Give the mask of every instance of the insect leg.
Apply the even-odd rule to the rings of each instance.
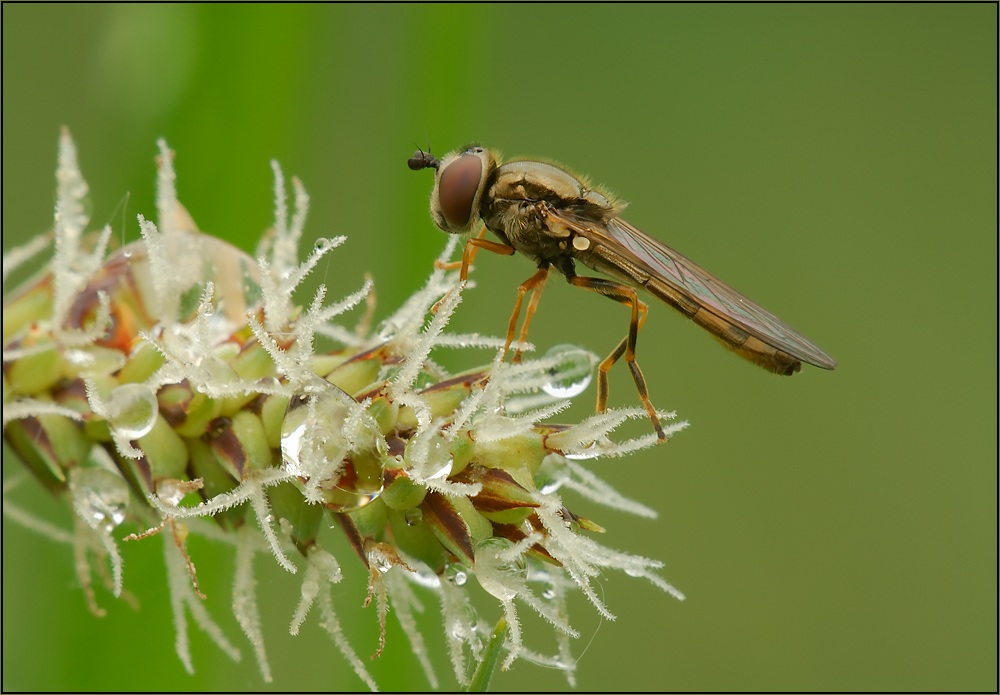
[[[528,279],[519,285],[515,305],[510,320],[504,348],[504,355],[512,343],[523,299],[527,292],[532,292],[532,297],[529,303],[519,338],[519,343],[524,343],[527,337],[529,325],[538,305],[542,291],[548,278],[549,266],[541,267]],[[522,349],[518,348],[511,362],[517,363],[521,361]]]
[[[461,260],[460,282],[465,282],[468,277],[470,264],[476,253],[479,248],[485,249],[497,254],[509,256],[515,254],[515,249],[503,243],[486,240],[482,236],[485,232],[486,228],[484,227],[480,235],[469,239],[464,248],[462,262]],[[431,312],[436,314],[443,298],[432,306]],[[448,263],[441,265],[454,268],[454,264]]]
[[[443,270],[453,270],[462,268],[465,260],[465,255],[463,251],[463,261],[458,261],[444,262],[439,260],[435,260],[434,265],[436,269]],[[482,228],[475,238],[481,240],[483,239],[486,233],[487,229],[484,224]],[[475,256],[477,249],[473,249],[470,254],[467,262],[471,264],[471,263]]]
[[[509,245],[484,239],[482,235],[485,233],[485,226],[483,231],[479,236],[471,238],[467,242],[463,252],[463,258],[461,263],[460,280],[464,281],[468,279],[469,267],[479,248],[488,250],[499,255],[511,256],[515,254],[515,249]]]
[[[647,305],[638,299],[636,290],[628,286],[604,278],[573,276],[567,279],[572,285],[598,293],[620,303],[631,306],[632,315],[627,335],[599,366],[598,381],[597,412],[603,412],[607,409],[608,391],[608,370],[624,355],[637,388],[640,399],[648,414],[659,439],[663,442],[667,439],[655,410],[649,398],[646,383],[635,357],[637,335],[645,321],[648,309]]]

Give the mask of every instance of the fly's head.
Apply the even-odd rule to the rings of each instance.
[[[471,145],[446,155],[439,160],[429,153],[418,150],[408,161],[409,168],[413,170],[432,168],[436,170],[434,187],[431,194],[430,205],[432,217],[439,228],[450,234],[469,233],[478,218],[481,202],[486,189],[488,180],[497,167],[497,157],[495,153],[479,145]]]

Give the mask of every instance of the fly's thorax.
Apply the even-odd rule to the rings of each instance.
[[[586,193],[587,189],[582,180],[562,168],[542,161],[526,160],[514,160],[500,166],[490,190],[490,197],[518,200],[547,200],[551,201],[560,200],[568,202],[579,198]]]
[[[439,228],[448,233],[459,234],[469,232],[479,217],[480,205],[489,180],[497,167],[497,156],[491,150],[473,145],[450,153],[441,159],[435,177],[435,183],[430,202],[432,217]]]
[[[486,197],[484,201],[482,216],[484,224],[503,242],[513,247],[517,252],[530,258],[534,261],[554,263],[558,258],[572,254],[568,247],[569,233],[553,228],[546,211],[551,205],[544,201],[533,201]]]
[[[599,224],[618,213],[623,206],[612,196],[591,186],[587,181],[554,164],[532,160],[514,160],[498,167],[482,200],[482,219],[488,228],[521,253],[538,260],[553,261],[562,256],[572,256],[581,249],[573,244],[572,234],[565,225],[555,224],[548,211],[556,209],[571,212],[573,217]]]
[[[514,160],[500,166],[487,194],[487,199],[494,198],[534,201],[544,201],[553,206],[570,208],[582,215],[597,220],[603,220],[620,213],[625,206],[611,194],[592,185],[586,178],[578,176],[559,166],[544,161],[528,160]]]
[[[519,252],[535,259],[543,257],[542,247],[549,238],[547,234],[543,217],[536,202],[506,198],[497,198],[489,197],[484,201],[482,216],[484,224],[504,242],[515,248]]]

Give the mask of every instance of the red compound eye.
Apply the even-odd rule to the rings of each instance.
[[[459,157],[452,162],[441,172],[438,187],[439,201],[442,213],[449,224],[456,228],[467,228],[473,214],[473,203],[482,181],[483,165],[481,157],[474,154],[467,154]]]

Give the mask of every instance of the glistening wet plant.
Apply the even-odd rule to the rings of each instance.
[[[626,420],[648,418],[644,408],[609,410],[572,425],[550,423],[587,384],[597,359],[590,351],[571,346],[553,346],[544,356],[512,364],[500,359],[504,339],[449,333],[446,326],[464,291],[457,272],[444,269],[458,241],[452,236],[425,285],[373,330],[370,313],[348,328],[341,317],[369,296],[370,281],[341,301],[328,302],[322,285],[306,303],[297,305],[294,291],[319,262],[347,240],[343,237],[318,240],[301,263],[298,256],[308,205],[306,190],[294,179],[294,215],[287,211],[284,176],[274,163],[276,220],[253,256],[199,230],[176,197],[172,153],[160,142],[156,224],[139,216],[140,240],[109,253],[110,227],[88,235],[85,182],[68,132],[60,140],[54,231],[4,254],[4,436],[33,477],[74,509],[75,529],[62,530],[17,505],[18,464],[5,464],[4,517],[74,547],[78,579],[92,611],[101,614],[94,577],[118,598],[128,581],[121,542],[162,543],[179,659],[193,672],[196,660],[188,642],[186,610],[225,653],[236,659],[240,650],[209,616],[217,607],[199,591],[196,558],[186,548],[192,534],[229,544],[237,558],[232,607],[267,682],[271,676],[252,561],[262,551],[299,579],[291,634],[313,613],[365,685],[378,687],[338,619],[329,588],[350,571],[367,573],[370,602],[383,639],[390,606],[434,688],[441,685],[431,667],[426,631],[442,629],[456,680],[464,686],[490,651],[493,624],[507,623],[500,635],[500,669],[520,658],[563,669],[573,684],[572,626],[567,611],[567,594],[580,591],[602,617],[614,618],[593,584],[605,570],[621,570],[682,598],[658,573],[659,561],[614,550],[594,540],[605,529],[572,511],[568,491],[621,511],[653,519],[656,512],[619,494],[592,474],[580,460],[620,456],[657,443],[656,433],[616,442],[610,434]],[[432,356],[444,349],[492,351],[496,356],[478,369],[452,374]],[[538,650],[518,620],[518,608],[534,611],[551,625],[558,647],[553,655]],[[7,279],[13,270],[50,249],[51,255],[40,274],[8,292]],[[333,557],[318,537],[324,525],[341,529],[357,558]],[[474,608],[476,585],[499,602],[493,615]],[[442,618],[417,617],[428,599],[438,602]],[[317,353],[318,338],[335,340],[343,348]],[[664,427],[668,436],[687,426],[682,421]],[[656,413],[666,423],[674,413]]]

